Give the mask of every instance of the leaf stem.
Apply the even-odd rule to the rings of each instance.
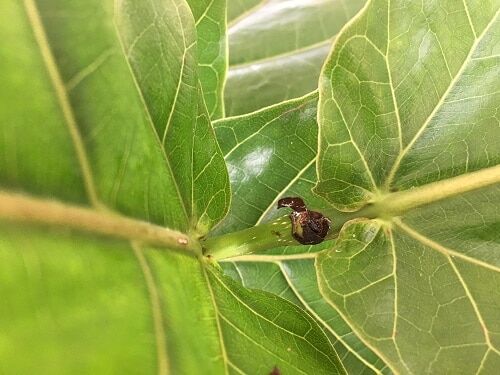
[[[64,204],[60,202],[29,197],[24,195],[0,191],[0,219],[62,226],[95,233],[167,247],[174,250],[183,250],[195,255],[203,254],[218,259],[223,259],[273,248],[300,244],[292,237],[290,220],[288,216],[281,217],[272,222],[235,232],[206,239],[200,243],[183,233],[142,221],[98,210]],[[343,212],[332,209],[321,210],[323,214],[332,220],[332,225],[326,239],[335,238],[346,222],[358,218],[391,220],[414,208],[481,188],[500,182],[500,165],[499,165],[421,186],[405,191],[387,194],[377,201],[364,207],[356,212]]]
[[[211,237],[202,242],[203,253],[217,260],[233,257],[279,247],[288,246],[297,246],[302,245],[294,239],[292,235],[292,227],[290,219],[287,215],[279,218],[272,222],[255,226],[247,229],[222,235],[215,237]],[[350,220],[361,216],[366,217],[363,210],[353,213],[347,213],[334,210],[322,210],[323,213],[333,221],[329,232],[325,240],[337,237],[340,230],[345,223]]]
[[[214,237],[210,237],[202,242],[203,253],[208,256],[218,260],[267,249],[290,245],[297,244],[296,240],[291,236],[291,222],[287,215],[269,223],[259,225],[243,230]]]
[[[375,202],[370,210],[379,217],[386,219],[398,216],[414,208],[475,190],[500,182],[500,165],[491,167],[431,183],[405,191],[397,192],[383,196],[379,201]]]
[[[199,244],[184,233],[142,221],[121,216],[117,214],[81,207],[64,204],[60,202],[29,197],[24,195],[0,191],[0,219],[5,219],[11,221],[30,222],[51,225],[56,225],[89,232],[155,245],[163,246],[175,250],[182,250],[197,256],[201,251]]]
[[[406,191],[391,193],[382,196],[378,201],[368,204],[356,212],[343,212],[332,209],[320,210],[324,215],[330,218],[332,224],[326,239],[335,239],[346,222],[359,218],[374,219],[378,218],[389,221],[394,217],[399,216],[412,209],[500,182],[500,165],[499,165],[421,186]],[[210,238],[202,242],[203,253],[216,259],[223,259],[289,245],[301,245],[291,236],[291,224],[288,216],[284,216],[272,222],[260,225],[236,232]]]

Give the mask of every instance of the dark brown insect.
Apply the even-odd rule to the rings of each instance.
[[[269,375],[281,375],[281,373],[277,366],[274,366],[273,370],[272,371]]]
[[[321,213],[308,210],[303,200],[299,197],[288,197],[278,200],[278,208],[289,207],[293,210],[289,216],[292,224],[292,234],[295,239],[302,244],[306,244],[308,245],[321,243],[326,236],[329,230],[331,221]]]

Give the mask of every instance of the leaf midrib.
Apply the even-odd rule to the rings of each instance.
[[[31,222],[72,228],[83,231],[106,235],[112,237],[141,241],[175,249],[187,250],[193,254],[199,252],[199,244],[184,233],[143,221],[117,214],[102,211],[95,208],[86,208],[51,200],[43,199],[6,191],[0,191],[0,218],[20,222]],[[492,167],[426,185],[407,191],[388,194],[379,201],[359,211],[359,217],[383,218],[393,220],[393,217],[398,216],[412,209],[461,194],[483,188],[500,182],[500,164]]]
[[[212,304],[214,308],[216,325],[217,326],[217,330],[221,352],[222,357],[224,362],[225,373],[229,375],[228,365],[232,365],[227,354],[221,325],[220,318],[222,316],[219,310],[213,289],[207,273],[208,271],[205,265],[202,265],[202,270],[205,280],[207,284],[210,297]]]
[[[391,217],[398,216],[412,209],[449,198],[472,191],[487,187],[500,182],[500,164],[494,166],[452,177],[424,185],[408,190],[388,194],[375,201],[373,206],[367,210],[372,210],[384,217]]]
[[[174,250],[179,250],[196,256],[199,244],[184,233],[151,223],[98,209],[72,205],[53,200],[32,197],[22,194],[0,190],[0,218],[15,222],[41,224],[74,229],[85,232],[108,236],[114,238],[118,238],[165,247]]]
[[[157,352],[158,375],[170,375],[167,343],[162,313],[161,302],[158,288],[149,264],[140,245],[134,242],[131,242],[132,249],[141,269],[147,289],[149,297],[155,335]]]
[[[468,263],[473,264],[476,266],[485,268],[500,273],[500,267],[493,265],[469,256],[463,254],[455,250],[446,247],[436,242],[417,231],[410,226],[406,224],[400,219],[395,219],[393,222],[399,229],[407,235],[425,246],[430,248],[448,257],[455,257],[460,259]]]

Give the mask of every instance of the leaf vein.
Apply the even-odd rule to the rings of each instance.
[[[73,110],[68,94],[62,79],[55,59],[50,48],[47,36],[38,10],[34,0],[24,0],[24,5],[28,19],[38,45],[58,101],[70,134],[80,166],[87,194],[91,204],[98,209],[103,205],[99,202],[91,168],[80,131]]]
[[[450,82],[447,88],[441,96],[436,105],[422,125],[412,139],[398,156],[389,173],[386,186],[390,187],[403,158],[413,146],[423,133],[436,114],[445,102],[446,98],[461,77],[467,66],[467,64],[470,60],[477,47],[496,20],[500,11],[499,9],[497,11],[479,37],[475,39],[468,53],[454,78],[450,80]]]

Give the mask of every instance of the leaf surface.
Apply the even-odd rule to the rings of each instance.
[[[273,294],[261,291],[245,289],[233,280],[208,270],[208,276],[215,297],[218,301],[217,306],[217,312],[221,327],[224,343],[230,350],[227,361],[229,368],[235,373],[251,374],[271,372],[275,366],[284,373],[310,374],[346,374],[330,341],[314,320],[293,304]],[[286,348],[284,354],[281,348]]]
[[[174,3],[162,4],[167,8],[156,8],[151,3],[133,11],[143,14],[144,34],[130,18],[127,28],[123,24],[129,2],[121,2],[116,10],[118,29],[113,22],[114,6],[111,2],[79,3],[26,1],[4,4],[2,30],[12,51],[19,49],[20,54],[8,53],[3,81],[0,175],[2,188],[92,207],[97,212],[110,210],[184,231],[204,219],[196,212],[202,209],[210,213],[210,225],[224,214],[226,201],[219,202],[215,214],[211,203],[197,204],[203,196],[192,189],[191,182],[192,166],[201,170],[204,156],[201,152],[191,164],[194,141],[210,151],[216,143],[208,120],[199,119],[198,93],[195,64],[184,78],[195,84],[192,89],[186,83],[181,94],[196,100],[182,105],[174,99],[158,110],[150,90],[158,90],[166,98],[177,89],[166,82],[160,88],[140,74],[145,67],[152,67],[151,75],[164,75],[166,67],[176,69],[178,61],[173,53],[162,57],[172,59],[161,69],[162,60],[155,62],[153,54],[146,57],[122,51],[117,29],[138,32],[134,48],[144,48],[143,43],[155,41],[175,45],[179,39],[170,33],[160,33],[147,23],[149,14],[155,20],[155,12],[173,15]],[[222,373],[223,367],[214,310],[201,266],[195,259],[148,248],[137,243],[118,242],[61,230],[2,224],[2,295],[5,301],[1,314],[3,338],[0,355],[4,372],[58,372],[77,371],[98,372],[123,371],[172,373],[189,372]],[[163,120],[168,121],[168,113],[172,113],[171,128],[182,128],[185,115],[194,120],[184,132],[186,142],[178,149],[161,143],[157,128]],[[214,174],[214,187],[224,181],[225,169],[220,156],[219,169],[214,170],[215,163],[205,163],[203,174]],[[190,10],[181,3],[179,19],[189,23]],[[188,174],[174,174],[169,165],[178,162],[177,170]],[[190,154],[187,160],[176,159],[178,153]],[[128,63],[136,67],[136,77],[130,70]],[[205,333],[202,339],[193,337],[201,331]],[[193,210],[187,208],[194,196]],[[177,276],[190,275],[185,281]]]
[[[219,226],[219,232],[231,232],[253,226],[283,215],[284,211],[278,212],[276,206],[277,202],[284,194],[295,195],[310,195],[309,205],[321,207],[328,203],[309,193],[315,182],[315,167],[317,140],[316,107],[318,96],[316,92],[304,97],[271,107],[251,114],[228,118],[214,123],[214,128],[228,168],[233,194],[232,202],[229,214]]]
[[[314,258],[304,254],[302,257],[272,256],[262,257],[250,256],[246,260],[240,259],[221,263],[226,274],[240,282],[246,287],[264,290],[280,296],[286,299],[309,312],[324,330],[334,345],[335,349],[348,373],[363,374],[390,373],[389,369],[379,357],[360,341],[342,317],[325,302],[319,291],[315,273]]]
[[[229,22],[233,21],[239,17],[244,17],[246,13],[259,6],[265,3],[265,1],[259,0],[235,0],[227,2],[227,17]]]
[[[0,311],[2,337],[0,369],[7,373],[113,372],[170,373],[200,372],[218,374],[224,372],[211,298],[205,282],[201,266],[194,258],[128,243],[88,236],[57,229],[50,230],[1,224],[0,256],[3,268],[1,290],[4,302]],[[179,274],[189,274],[190,278],[179,278]]]
[[[168,168],[173,175],[187,215],[199,234],[206,234],[212,225],[224,216],[229,202],[229,187],[222,157],[214,137],[203,100],[198,99],[200,91],[197,73],[197,40],[195,26],[190,9],[185,2],[177,0],[165,4],[161,1],[156,1],[147,6],[135,1],[125,0],[118,3],[116,10],[116,23],[126,56],[136,80],[148,116],[156,131],[157,139],[164,150],[164,158]],[[208,177],[213,182],[200,188],[199,179]],[[138,17],[143,12],[147,12],[148,17]]]
[[[402,373],[440,373],[447,371],[470,373],[488,373],[500,359],[500,344],[498,338],[500,296],[497,292],[500,278],[499,235],[500,217],[494,203],[500,198],[498,165],[500,158],[498,117],[500,80],[499,55],[499,2],[478,3],[467,1],[433,1],[423,4],[398,2],[373,1],[339,37],[320,78],[319,120],[320,124],[319,180],[316,190],[337,209],[352,210],[380,201],[379,215],[389,221],[360,221],[346,227],[332,250],[321,254],[316,262],[319,286],[325,300],[342,315],[363,341],[381,356],[394,371]],[[391,208],[390,198],[384,199],[390,191],[398,191],[394,196],[404,197],[412,210]],[[464,190],[457,177],[474,183],[476,189]]]
[[[197,34],[198,66],[198,74],[210,118],[214,119],[219,118],[224,116],[223,90],[226,74],[227,55],[226,50],[226,0],[190,0],[188,1],[194,16]]]
[[[331,46],[332,39],[340,29],[363,5],[364,0],[347,1],[339,0],[302,1],[298,2],[282,0],[264,1],[257,4],[251,1],[236,1],[234,5],[229,4],[228,42],[229,46],[229,68],[225,90],[226,111],[228,115],[237,115],[250,112],[285,100],[304,95],[316,89],[319,72]]]

